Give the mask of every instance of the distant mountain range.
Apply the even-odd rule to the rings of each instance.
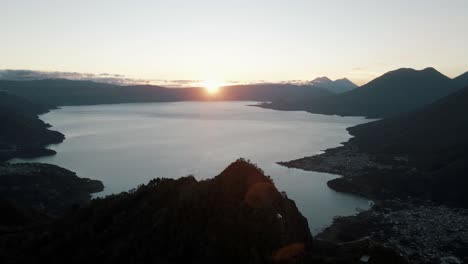
[[[348,116],[365,116],[373,118],[389,117],[412,111],[436,101],[468,85],[468,72],[454,79],[450,79],[433,68],[428,68],[421,70],[402,68],[385,74],[358,88],[347,79],[340,79],[333,81],[326,77],[319,77],[304,85],[267,83],[255,84],[226,86],[222,88],[220,93],[216,95],[208,95],[202,88],[169,88],[151,85],[137,85],[125,86],[87,81],[81,81],[61,79],[54,79],[23,81],[12,81],[0,80],[0,89],[50,108],[62,105],[79,105],[144,102],[205,101],[221,100],[228,101],[249,101],[272,102],[271,104],[263,104],[264,107],[282,110],[305,110],[313,113]]]
[[[331,80],[327,77],[319,77],[308,83],[311,85],[328,91],[337,94],[347,92],[352,90],[358,87],[357,85],[353,83],[349,80],[345,78],[336,80],[334,81]]]
[[[436,101],[462,88],[467,76],[467,73],[455,79],[450,79],[433,68],[427,68],[423,70],[418,70],[404,68],[389,72],[356,89],[340,94],[323,98],[316,98],[304,104],[304,101],[292,102],[285,104],[282,100],[276,101],[265,107],[284,110],[305,110],[313,113],[348,116],[365,116],[375,118],[388,117],[412,111]]]
[[[111,84],[99,83],[91,81],[81,81],[61,79],[48,79],[44,80],[20,81],[0,81],[0,89],[40,104],[50,107],[65,105],[82,105],[141,102],[164,102],[187,101],[210,101],[214,100],[237,101],[271,101],[278,100],[282,98],[316,98],[333,94],[323,89],[317,88],[311,89],[313,86],[305,85],[283,84],[255,84],[228,86],[222,87],[221,92],[216,95],[208,95],[204,89],[200,88],[167,88],[159,86],[149,85],[143,85],[123,86]]]
[[[354,138],[333,153],[323,154],[331,156],[332,166],[342,171],[344,176],[330,181],[328,185],[337,190],[387,197],[396,194],[400,197],[412,196],[452,205],[468,207],[468,116],[466,112],[468,101],[467,73],[451,80],[431,67],[423,70],[401,69],[388,73],[359,88],[340,94],[319,87],[320,82],[329,83],[328,78],[319,78],[311,85],[263,84],[224,87],[221,94],[211,99],[199,88],[173,89],[155,86],[122,86],[85,81],[51,80],[21,82],[17,81],[0,81],[0,101],[0,173],[4,178],[1,185],[6,186],[0,198],[0,206],[5,216],[0,222],[0,259],[13,263],[29,263],[40,260],[56,263],[78,263],[96,261],[103,263],[139,262],[186,263],[294,263],[297,259],[307,263],[350,263],[368,255],[376,263],[408,263],[394,260],[399,256],[390,250],[364,240],[336,245],[311,238],[306,219],[299,212],[294,202],[278,191],[269,177],[253,164],[241,159],[235,162],[213,179],[198,182],[191,176],[178,179],[156,179],[131,191],[94,200],[87,206],[80,208],[79,204],[68,210],[64,217],[52,222],[43,214],[10,202],[9,197],[21,201],[27,206],[31,196],[37,203],[32,207],[42,207],[42,200],[64,205],[55,209],[62,211],[90,193],[102,188],[102,184],[85,179],[80,180],[71,172],[47,164],[7,164],[1,160],[28,155],[47,154],[43,146],[63,140],[63,135],[47,129],[48,125],[38,119],[37,115],[59,105],[110,103],[203,100],[241,100],[274,101],[273,106],[279,103],[286,109],[298,108],[320,113],[381,117],[394,116],[348,129]],[[73,181],[83,185],[66,203],[56,194],[66,195],[73,187]],[[303,165],[307,162],[305,158],[291,163]],[[68,174],[69,182],[60,180]],[[48,179],[59,181],[57,185]]]

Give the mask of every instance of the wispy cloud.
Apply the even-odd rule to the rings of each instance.
[[[198,80],[180,79],[176,80],[158,79],[146,79],[132,78],[128,76],[120,74],[106,73],[95,74],[93,73],[68,72],[56,71],[42,71],[22,69],[0,69],[0,80],[28,81],[29,80],[58,79],[81,80],[88,80],[102,83],[106,83],[118,85],[157,85],[167,87],[179,88],[188,87],[199,87],[203,85],[204,80]],[[247,81],[237,81],[231,80],[223,82],[223,85],[240,85],[268,83],[273,83],[270,81],[263,80]],[[282,81],[275,82],[282,84],[292,84],[299,85],[308,84],[311,80],[288,80]]]
[[[5,70],[0,70],[0,80],[12,80],[21,81],[30,80],[53,79],[59,79],[82,80],[88,80],[105,83],[115,84],[119,85],[140,84],[148,84],[152,81],[148,80],[130,78],[120,74],[101,73],[101,74],[70,72],[48,71],[22,70],[3,69]]]
[[[29,80],[58,79],[81,80],[88,80],[102,83],[106,83],[118,85],[157,85],[167,87],[179,88],[188,87],[195,87],[203,85],[203,80],[185,80],[147,79],[132,78],[122,74],[102,73],[98,74],[90,73],[70,72],[54,71],[42,71],[22,69],[0,69],[0,80],[28,81]],[[246,84],[250,83],[235,81],[226,81],[224,85]]]

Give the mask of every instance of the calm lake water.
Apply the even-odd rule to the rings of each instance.
[[[105,186],[105,191],[97,195],[101,196],[131,189],[156,177],[176,178],[192,174],[198,179],[211,178],[218,174],[233,161],[240,157],[246,158],[257,164],[274,179],[278,189],[286,191],[289,197],[295,200],[300,210],[308,219],[313,234],[329,225],[334,216],[355,214],[357,208],[368,209],[368,200],[354,196],[335,192],[327,187],[326,182],[338,176],[322,173],[310,172],[282,167],[275,163],[320,153],[327,148],[335,147],[348,140],[350,136],[345,129],[351,126],[366,122],[365,118],[316,115],[304,112],[291,112],[270,110],[248,106],[249,102],[179,102],[177,103],[152,103],[64,107],[41,116],[43,120],[51,124],[53,128],[65,134],[66,140],[62,143],[50,147],[58,152],[56,156],[37,158],[29,161],[55,164],[77,172],[79,176],[102,180]]]

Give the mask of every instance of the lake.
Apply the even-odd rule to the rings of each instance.
[[[79,176],[102,180],[105,186],[105,191],[97,195],[100,196],[129,190],[156,177],[176,178],[192,174],[198,179],[213,178],[232,162],[241,157],[248,159],[255,163],[271,176],[279,190],[285,190],[291,199],[295,200],[301,212],[307,217],[311,230],[314,234],[331,224],[333,216],[355,214],[357,208],[368,209],[368,200],[356,196],[335,192],[327,187],[326,182],[339,176],[324,173],[310,172],[278,166],[275,162],[289,160],[320,153],[326,149],[338,146],[350,138],[345,128],[369,121],[359,117],[345,117],[318,115],[299,111],[278,111],[249,106],[256,102],[179,102],[175,103],[150,103],[80,106],[66,106],[41,116],[42,120],[51,124],[53,128],[65,134],[66,140],[62,143],[50,147],[58,152],[55,156],[36,158],[28,161],[56,164],[76,172]]]

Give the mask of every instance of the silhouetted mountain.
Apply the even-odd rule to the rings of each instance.
[[[49,79],[47,80],[21,81],[0,81],[0,90],[4,90],[27,99],[33,102],[54,106],[65,105],[80,105],[110,103],[141,102],[162,101],[160,102],[181,100],[180,91],[157,86],[146,85],[132,86],[121,86],[109,84],[92,82],[93,81],[76,81],[61,79]],[[192,90],[186,90],[187,97],[191,95]]]
[[[70,214],[58,222],[51,230],[38,233],[33,241],[24,242],[18,247],[9,244],[12,249],[3,254],[10,254],[23,261],[47,261],[47,263],[81,263],[85,262],[118,263],[267,263],[282,261],[286,263],[301,255],[313,245],[306,218],[301,215],[293,201],[288,199],[276,189],[273,183],[260,169],[242,160],[238,160],[213,179],[198,182],[192,177],[186,177],[175,180],[171,179],[155,179],[133,191],[96,200],[86,207]]]
[[[331,92],[337,94],[347,92],[359,87],[347,79],[346,78],[340,79],[333,81],[326,77],[319,77],[321,78],[317,78],[310,82],[310,84],[314,86]]]
[[[382,76],[355,90],[324,100],[313,102],[309,109],[312,112],[316,112],[328,114],[351,115],[374,117],[386,117],[396,115],[400,113],[409,112],[423,106],[431,103],[456,91],[459,87],[449,78],[432,68],[427,68],[420,71],[409,69],[401,69],[387,73]]]
[[[333,114],[345,116],[389,117],[403,113],[412,111],[434,102],[462,88],[457,82],[443,75],[431,67],[420,71],[405,68],[389,72],[361,87],[345,93],[334,96],[309,101],[305,107],[301,101],[300,103],[301,109],[320,114]],[[299,109],[292,101],[290,105],[285,105],[281,102],[278,103],[274,102],[267,107],[278,109]]]
[[[219,96],[220,99],[225,100],[236,100],[259,101],[276,101],[278,102],[294,100],[294,101],[301,100],[312,100],[314,99],[332,95],[333,94],[323,89],[315,88],[311,86],[307,85],[281,84],[251,84],[247,85],[243,85],[227,86],[222,88],[222,92]]]
[[[24,157],[40,155],[48,155],[56,152],[45,148],[47,145],[61,142],[65,137],[59,132],[49,130],[49,125],[40,120],[37,115],[48,111],[48,107],[36,104],[16,96],[8,94],[4,92],[0,92],[0,122],[2,129],[0,129],[0,161],[9,159],[15,157]]]
[[[468,104],[468,87],[421,109],[401,116],[400,116],[356,126],[349,129],[350,133],[357,136],[351,140],[359,144],[360,149],[369,152],[382,153],[409,154],[415,157],[422,157],[427,158],[429,153],[438,154],[436,160],[445,160],[445,158],[440,159],[440,155],[453,155],[442,150],[449,150],[464,149],[468,144],[468,138],[464,132],[468,132],[468,115],[465,114]]]
[[[35,115],[41,114],[47,112],[49,109],[49,107],[31,102],[18,96],[1,91],[0,92],[0,112],[9,112],[18,114]]]
[[[420,199],[437,201],[446,204],[468,207],[468,151],[468,117],[465,113],[468,105],[468,87],[449,96],[418,110],[402,115],[356,126],[348,129],[354,137],[341,147],[328,150],[323,154],[280,163],[285,166],[337,174],[345,176],[332,180],[327,184],[332,188],[339,191],[355,193],[378,199],[416,197]]]
[[[0,81],[0,90],[4,90],[27,99],[34,102],[49,106],[103,104],[114,103],[149,102],[195,101],[218,100],[225,100],[230,101],[234,100],[255,101],[270,101],[286,97],[317,97],[328,93],[319,89],[314,90],[308,89],[311,86],[302,86],[287,84],[258,84],[227,86],[222,88],[219,94],[215,95],[208,95],[204,89],[200,88],[168,88],[150,85],[121,86],[94,82],[90,81],[76,81],[60,79],[21,81]]]
[[[265,101],[257,105],[264,108],[273,108],[273,109],[290,111],[301,110],[308,107],[311,101],[323,99],[323,98],[333,96],[334,93],[318,87],[307,85],[296,85],[286,84],[282,85],[276,85],[277,91],[270,94],[266,88],[264,93],[268,93],[268,100],[258,100],[256,101]],[[247,92],[252,93],[248,91],[252,89],[249,85],[242,88]],[[264,85],[267,87],[269,85]]]
[[[468,86],[468,72],[465,72],[465,73],[459,76],[454,79],[458,84],[458,85],[463,86]]]
[[[424,183],[430,190],[435,199],[442,201],[448,201],[468,206],[468,159],[468,122],[466,112],[468,104],[468,87],[425,108],[415,112],[398,117],[379,121],[357,126],[349,129],[350,133],[356,137],[350,141],[359,146],[359,150],[374,154],[387,154],[397,156],[407,156],[410,162],[424,173],[430,175]]]
[[[331,83],[332,81],[332,80],[325,76],[321,77],[318,77],[310,82],[310,85],[317,85]]]
[[[398,253],[366,238],[341,244],[324,241],[313,241],[306,220],[298,210],[294,202],[278,191],[269,177],[264,175],[263,170],[240,158],[212,180],[197,181],[191,176],[176,179],[155,179],[131,191],[94,200],[87,206],[69,211],[66,215],[54,222],[36,213],[19,208],[8,201],[0,199],[0,209],[4,209],[0,223],[0,228],[6,228],[4,233],[0,232],[0,262],[5,263],[87,263],[91,262],[108,263],[326,263],[330,264],[347,263],[356,263],[363,254],[369,255],[377,263],[407,263]],[[11,219],[23,222],[23,228]],[[347,230],[338,230],[342,233]]]

